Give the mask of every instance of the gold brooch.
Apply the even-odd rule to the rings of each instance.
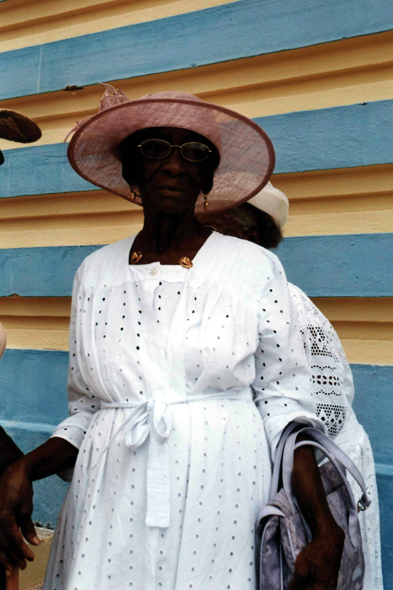
[[[183,268],[190,269],[193,265],[192,261],[187,257],[185,256],[179,259],[179,263]]]
[[[141,251],[134,251],[131,256],[131,264],[137,264],[141,259],[143,255]]]

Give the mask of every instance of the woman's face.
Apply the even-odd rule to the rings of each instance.
[[[188,130],[175,128],[149,128],[135,134],[130,138],[132,142],[127,151],[123,152],[123,176],[130,185],[141,197],[144,209],[149,208],[163,213],[172,214],[190,209],[194,209],[197,198],[201,192],[207,193],[211,190],[214,172],[214,164],[211,153],[206,160],[200,162],[190,162],[182,157],[179,148],[172,148],[171,152],[167,157],[157,160],[150,159],[142,154],[140,149],[135,147],[147,139],[162,139],[167,141],[172,145],[181,145],[188,142],[201,142],[210,147],[210,142],[200,135]],[[129,153],[129,162],[126,160]]]

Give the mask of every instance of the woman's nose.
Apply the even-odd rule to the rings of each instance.
[[[173,177],[179,174],[186,173],[186,164],[180,153],[180,148],[176,146],[173,146],[171,152],[165,159],[163,165],[163,169],[169,172]]]

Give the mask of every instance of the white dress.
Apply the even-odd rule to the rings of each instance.
[[[354,396],[354,386],[351,370],[337,334],[328,320],[298,286],[288,283],[294,312],[299,325],[304,346],[312,373],[312,383],[314,399],[316,403],[316,415],[326,424],[328,432],[338,446],[348,455],[358,468],[363,476],[371,503],[370,507],[359,515],[365,560],[364,590],[383,590],[380,541],[380,531],[378,497],[373,454],[368,436],[358,421],[352,407]],[[353,478],[348,477],[356,499],[360,497],[360,490]]]
[[[295,419],[324,427],[316,416],[309,365],[295,320],[291,320],[291,303],[284,272],[276,256],[246,241],[213,233],[196,255],[192,269],[158,264],[128,266],[131,238],[100,249],[85,260],[77,273],[74,285],[70,337],[69,406],[71,415],[53,433],[80,448],[72,481],[61,512],[54,537],[44,590],[219,590],[255,590],[254,537],[256,511],[266,502],[271,470],[271,454],[286,423]]]

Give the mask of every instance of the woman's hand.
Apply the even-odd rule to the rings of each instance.
[[[301,511],[311,530],[312,540],[297,557],[295,565],[295,572],[288,590],[336,590],[344,543],[345,535],[343,531],[337,524],[330,512],[313,449],[309,447],[301,447],[295,451],[292,479],[292,487]]]
[[[288,590],[336,590],[345,536],[341,528],[337,526],[330,530],[315,536],[312,540],[297,557],[295,565],[295,572],[292,580],[289,586]]]
[[[16,566],[22,569],[26,568],[26,560],[30,561],[34,560],[34,555],[23,539],[36,546],[40,542],[36,534],[31,518],[33,507],[33,497],[32,482],[62,471],[75,465],[78,449],[64,439],[54,437],[5,469],[0,479],[0,564],[4,566],[9,576],[12,571],[12,566]]]
[[[23,458],[7,468],[0,479],[0,562],[5,569],[7,575],[11,575],[13,567],[24,569],[27,565],[26,560],[31,561],[35,558],[32,551],[27,545],[24,538],[33,545],[40,544],[31,517],[33,506],[33,492],[31,483],[28,477]]]

